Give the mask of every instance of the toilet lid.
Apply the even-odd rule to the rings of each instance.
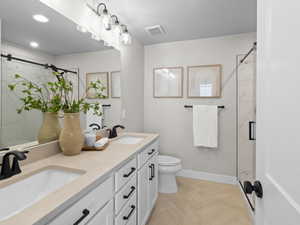
[[[158,161],[159,165],[176,165],[181,163],[181,160],[177,158],[169,156],[159,155],[158,157]]]

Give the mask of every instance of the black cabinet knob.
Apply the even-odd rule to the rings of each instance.
[[[253,185],[252,184],[250,181],[245,181],[243,187],[244,190],[246,194],[252,194],[254,191],[255,193],[258,198],[262,198],[263,196],[263,189],[261,184],[260,181],[255,181]]]

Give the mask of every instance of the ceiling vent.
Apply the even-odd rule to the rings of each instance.
[[[154,36],[165,34],[165,31],[161,25],[157,25],[153,26],[147,27],[145,29],[149,35]]]

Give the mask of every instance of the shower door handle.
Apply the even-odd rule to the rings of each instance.
[[[255,129],[256,122],[254,121],[249,121],[249,140],[256,140]]]

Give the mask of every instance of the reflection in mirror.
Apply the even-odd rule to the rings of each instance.
[[[121,98],[111,98],[120,94],[115,86],[112,90],[111,85],[120,82],[112,78],[111,74],[116,71],[121,71],[120,53],[111,47],[104,46],[103,42],[92,39],[90,34],[79,31],[74,23],[45,5],[39,1],[1,0],[0,5],[1,33],[0,31],[1,43],[0,47],[1,53],[1,107],[0,148],[31,142],[34,144],[43,143],[57,139],[63,119],[63,115],[60,111],[59,116],[37,110],[34,106],[27,108],[22,108],[27,91],[31,91],[33,95],[42,94],[51,99],[52,95],[45,89],[40,93],[38,87],[44,87],[49,82],[57,82],[57,77],[53,75],[53,69],[59,68],[58,72],[64,72],[63,76],[73,84],[73,91],[72,95],[78,98],[86,95],[86,89],[87,74],[108,74],[106,88],[108,98],[102,99],[94,98],[85,100],[91,103],[98,103],[108,106],[102,108],[103,116],[93,115],[93,111],[88,111],[86,115],[81,114],[81,129],[86,129],[90,124],[95,123],[101,127],[105,126],[110,127],[120,123]],[[45,127],[44,120],[53,125]],[[41,129],[48,134],[44,137]],[[35,87],[25,86],[31,84]],[[21,107],[23,110],[18,112]]]

